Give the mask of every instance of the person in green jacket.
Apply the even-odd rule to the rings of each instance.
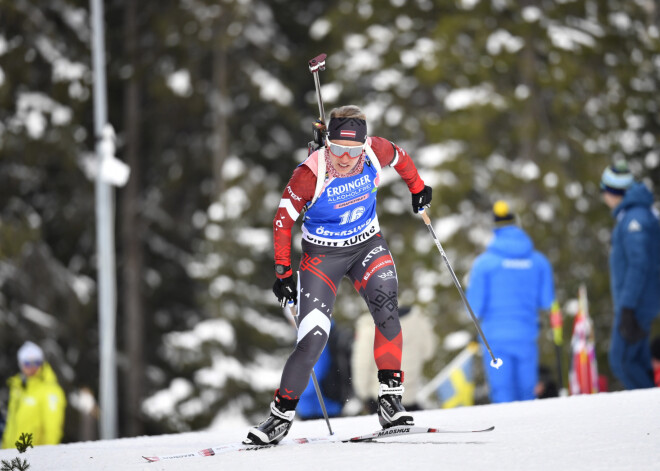
[[[50,365],[44,361],[43,351],[35,343],[28,341],[18,350],[18,362],[22,372],[8,379],[7,383],[9,387],[9,402],[7,410],[6,424],[2,438],[2,448],[14,448],[22,433],[32,433],[33,445],[42,445],[57,444],[61,442],[63,431],[66,403],[65,395],[57,380],[56,376]]]

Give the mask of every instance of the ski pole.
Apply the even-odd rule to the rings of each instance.
[[[490,366],[497,369],[504,364],[500,357],[496,359],[487,341],[478,321],[469,304],[462,288],[437,237],[433,228],[429,217],[424,209],[425,208],[420,208],[420,213],[443,259],[450,273],[454,283],[462,299],[464,305],[470,316],[492,359],[490,363]]]
[[[309,61],[309,69],[312,74],[314,79],[317,99],[319,110],[319,115],[323,123],[325,124],[325,115],[323,102],[321,94],[319,75],[319,72],[325,70],[325,61],[327,56],[324,52]]]
[[[312,378],[317,397],[323,413],[324,418],[326,422],[330,435],[334,435],[330,424],[328,415],[317,378],[314,369],[312,369]],[[289,308],[292,318],[287,317],[295,328],[298,330],[297,314],[295,305],[291,300],[289,303]]]

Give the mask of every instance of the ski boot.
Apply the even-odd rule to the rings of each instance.
[[[279,443],[288,433],[295,415],[295,409],[299,400],[286,399],[279,395],[279,388],[275,394],[274,400],[270,405],[270,416],[258,425],[253,427],[249,430],[246,443],[250,443],[261,445],[271,445]]]
[[[413,417],[406,411],[401,402],[404,389],[402,385],[403,379],[403,372],[399,370],[378,370],[378,376],[380,387],[378,401],[378,416],[381,426],[385,429],[398,425],[414,425]]]

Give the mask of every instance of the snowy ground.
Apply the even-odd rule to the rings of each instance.
[[[393,437],[380,443],[344,444],[340,443],[314,444],[267,449],[256,452],[235,452],[209,457],[198,457],[148,464],[140,456],[182,453],[244,439],[246,427],[204,432],[36,447],[19,456],[28,460],[31,471],[63,470],[225,470],[284,469],[288,471],[353,470],[366,471],[434,469],[443,471],[514,470],[660,470],[660,388],[646,390],[571,397],[457,409],[424,411],[415,414],[417,425],[451,428],[473,428],[495,425],[496,431],[484,434],[454,435],[420,435],[408,437]],[[330,419],[336,435],[346,437],[373,431],[378,426],[376,416]],[[312,437],[328,435],[325,421],[295,422],[289,437]],[[10,459],[20,455],[16,450],[0,450],[0,459]]]

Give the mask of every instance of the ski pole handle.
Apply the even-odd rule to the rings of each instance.
[[[297,321],[297,315],[296,308],[293,302],[294,301],[289,301],[288,304],[289,312],[291,316],[292,317],[287,317],[292,325],[293,327],[298,328]]]
[[[421,215],[423,220],[427,226],[431,226],[431,222],[429,217],[427,213],[424,209],[425,208],[420,208],[419,214],[420,213]]]

